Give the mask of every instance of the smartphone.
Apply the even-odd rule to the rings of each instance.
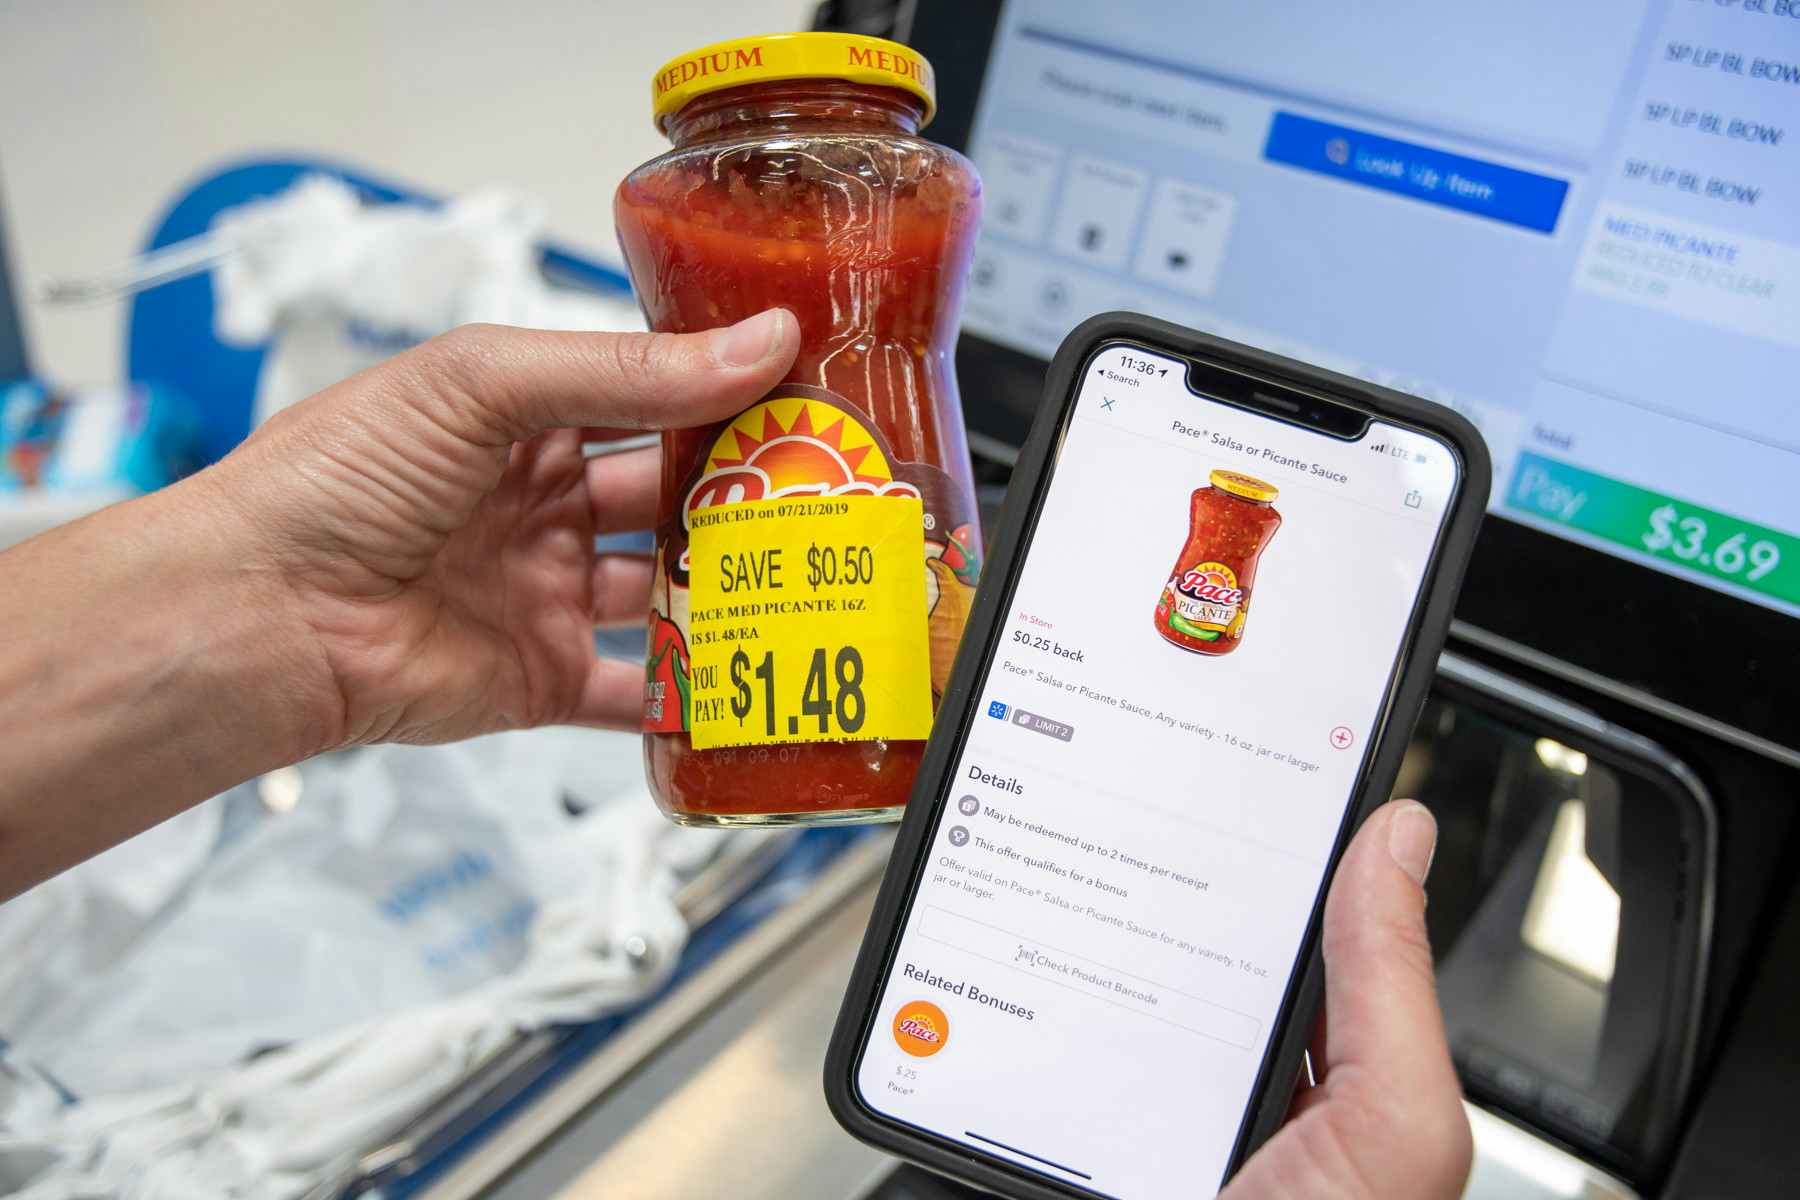
[[[1476,429],[1448,408],[1142,316],[1107,313],[1076,328],[1052,362],[1045,401],[1014,473],[1002,522],[830,1046],[825,1089],[835,1116],[864,1141],[980,1187],[1008,1195],[1142,1197],[1212,1194],[1282,1120],[1299,1074],[1322,982],[1316,947],[1325,888],[1353,828],[1388,794],[1432,672],[1489,489],[1489,457]]]

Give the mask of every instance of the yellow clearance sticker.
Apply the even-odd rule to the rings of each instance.
[[[844,740],[922,740],[930,734],[932,703],[925,581],[922,501],[914,497],[825,495],[742,502],[697,509],[691,516],[689,555],[692,688],[690,735],[696,748]]]

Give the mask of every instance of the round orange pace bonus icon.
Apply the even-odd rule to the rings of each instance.
[[[896,1042],[903,1051],[915,1057],[928,1057],[941,1051],[948,1042],[949,1024],[947,1017],[941,1008],[927,1001],[912,1001],[902,1006],[894,1016],[893,1031]]]

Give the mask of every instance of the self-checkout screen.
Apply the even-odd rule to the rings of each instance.
[[[1081,318],[1114,308],[1146,312],[1454,405],[1479,424],[1494,456],[1493,513],[1784,612],[1800,614],[1800,299],[1800,3],[1795,0],[1610,0],[1472,5],[1295,1],[1278,6],[1151,0],[1010,0],[1000,19],[969,142],[985,183],[984,227],[972,275],[965,328],[993,342],[1046,359]]]
[[[1377,422],[1349,441],[1231,406],[1190,391],[1182,363],[1129,347],[1109,347],[1088,365],[981,682],[977,709],[959,747],[856,1078],[863,1101],[877,1112],[1054,1179],[1112,1197],[1206,1194],[1222,1180],[1354,789],[1381,721],[1424,578],[1461,474],[1452,452],[1429,436]]]

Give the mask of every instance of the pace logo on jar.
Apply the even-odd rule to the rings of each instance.
[[[1203,562],[1186,571],[1171,583],[1176,594],[1173,620],[1179,629],[1182,625],[1195,626],[1206,632],[1219,633],[1229,629],[1237,618],[1245,595],[1236,574],[1230,567],[1218,562]]]
[[[929,1057],[943,1050],[947,1044],[949,1032],[949,1022],[943,1010],[929,1001],[912,1001],[902,1006],[896,1014],[893,1023],[893,1032],[896,1042],[905,1053],[915,1057]]]

